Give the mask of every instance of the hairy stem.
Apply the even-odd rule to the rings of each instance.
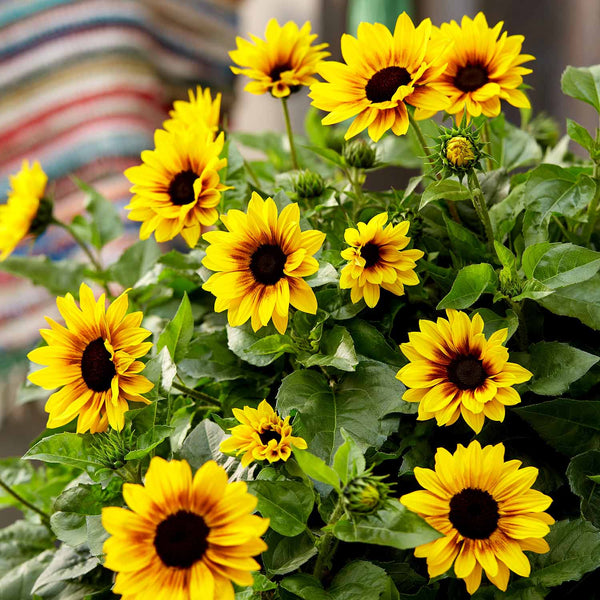
[[[472,201],[475,209],[484,227],[488,242],[492,249],[494,248],[494,239],[493,230],[486,203],[477,177],[475,173],[471,173],[468,178],[469,186],[472,196]]]
[[[51,531],[50,524],[50,517],[43,511],[34,505],[24,498],[17,492],[13,489],[5,482],[0,478],[0,487],[6,491],[10,495],[18,502],[29,509],[38,514],[41,518],[43,524]]]
[[[196,400],[201,400],[206,402],[209,406],[204,406],[201,408],[207,408],[220,407],[221,405],[218,399],[203,392],[188,387],[183,384],[178,383],[174,381],[171,385],[176,389],[186,394],[192,398]]]
[[[290,150],[293,168],[297,171],[299,169],[295,146],[294,139],[289,112],[287,104],[287,98],[281,98],[283,109],[286,127],[288,137],[290,145]]]
[[[325,569],[329,564],[333,554],[337,545],[337,541],[334,537],[332,531],[328,530],[321,539],[319,546],[319,550],[313,572],[314,577],[320,580],[322,579]],[[333,527],[343,514],[344,510],[342,504],[340,497],[327,525],[328,528]]]

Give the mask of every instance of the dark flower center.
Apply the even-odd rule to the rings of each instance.
[[[475,389],[479,387],[484,383],[488,376],[480,360],[473,356],[460,356],[452,360],[447,367],[447,375],[449,380],[462,390],[471,389]]]
[[[476,65],[467,64],[467,65],[459,69],[454,79],[454,85],[463,92],[468,92],[477,90],[488,82],[488,71],[484,66],[475,64]]]
[[[273,285],[279,281],[283,276],[287,257],[279,246],[274,244],[262,244],[253,254],[250,261],[250,269],[255,280],[259,283],[266,285]]]
[[[361,249],[361,257],[365,259],[365,268],[369,268],[377,263],[380,257],[379,250],[379,246],[373,243],[368,243],[363,247]]]
[[[82,376],[88,388],[96,392],[103,392],[110,389],[112,379],[116,373],[115,366],[111,359],[110,354],[105,347],[103,338],[100,337],[89,343],[83,352],[81,360],[81,368]]]
[[[271,440],[275,440],[278,445],[281,440],[281,434],[273,430],[267,430],[259,433],[259,437],[262,442],[266,447]]]
[[[411,82],[411,76],[405,68],[395,66],[391,66],[383,69],[374,74],[366,85],[366,96],[371,102],[376,103],[391,100],[398,88]]]
[[[281,73],[291,70],[292,66],[288,63],[283,63],[285,64],[278,65],[273,68],[269,74],[270,77],[273,82],[280,80]]]
[[[466,488],[451,498],[450,505],[449,519],[458,532],[464,537],[472,539],[487,539],[496,530],[499,518],[498,505],[489,492],[476,488]]]
[[[172,203],[177,206],[185,205],[191,203],[195,200],[194,187],[194,182],[198,177],[194,171],[188,169],[177,174],[172,180],[168,188],[168,192]]]
[[[202,558],[208,546],[207,538],[210,531],[202,517],[187,511],[181,510],[169,516],[157,526],[154,542],[154,546],[159,557],[166,566],[186,569]]]

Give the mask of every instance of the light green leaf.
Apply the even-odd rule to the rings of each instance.
[[[581,125],[575,121],[567,117],[567,132],[570,138],[591,153],[594,149],[595,145],[595,141],[587,130]]]
[[[553,342],[540,342],[529,347],[531,362],[530,369],[535,375],[527,385],[534,393],[542,395],[555,396],[565,392],[571,384],[579,379],[594,365],[599,361],[599,357],[571,346],[565,343]]]
[[[526,186],[523,182],[513,188],[504,200],[492,206],[489,211],[490,219],[492,223],[494,233],[497,240],[502,241],[505,237],[513,228],[516,222],[517,216],[525,209],[527,199],[525,194]]]
[[[578,68],[571,66],[567,66],[561,77],[561,90],[567,95],[587,103],[594,107],[600,113],[600,65]]]
[[[54,547],[54,539],[45,526],[25,520],[19,520],[0,530],[0,579],[12,569],[41,553],[43,551]]]
[[[102,464],[90,458],[91,455],[89,450],[88,435],[80,435],[73,433],[60,433],[45,437],[33,446],[23,457],[23,459],[30,460],[38,460],[46,462],[64,464],[81,469],[94,468],[102,468]]]
[[[320,581],[313,576],[305,573],[297,573],[283,579],[280,584],[282,588],[292,593],[303,600],[332,600],[332,596],[324,589]]]
[[[32,589],[37,578],[44,570],[51,561],[55,551],[47,550],[42,552],[38,555],[22,563],[5,573],[0,579],[0,598],[10,600],[31,600],[32,596]]]
[[[90,572],[99,565],[98,559],[90,554],[88,548],[81,548],[75,549],[65,546],[61,546],[54,555],[50,563],[38,577],[31,593],[46,596],[45,591],[54,584],[76,579]]]
[[[282,355],[283,351],[268,354],[251,352],[251,349],[255,344],[268,336],[273,335],[275,330],[273,326],[269,326],[260,330],[260,334],[252,331],[251,326],[247,323],[239,327],[232,327],[227,324],[227,343],[230,350],[238,357],[252,365],[262,367],[269,365]]]
[[[471,198],[471,194],[468,188],[455,180],[447,179],[443,179],[438,181],[436,180],[427,186],[422,195],[419,210],[421,210],[428,204],[433,201],[441,200],[454,201],[467,200]]]
[[[109,277],[127,288],[132,287],[153,268],[161,254],[160,249],[154,239],[150,239],[139,241],[128,248],[112,266],[108,269]]]
[[[503,141],[503,153],[502,164],[507,171],[537,163],[542,159],[542,150],[533,135],[505,121],[505,135]]]
[[[334,578],[328,591],[333,600],[378,600],[385,589],[387,585],[387,575],[384,569],[366,561],[356,561],[344,566],[337,574]]]
[[[159,353],[163,347],[167,347],[171,356],[175,363],[185,358],[188,350],[188,346],[193,334],[193,327],[194,321],[190,302],[185,292],[176,314],[173,319],[169,321],[162,334],[158,337],[157,350]]]
[[[347,329],[338,325],[334,325],[333,328],[326,330],[322,335],[319,346],[319,353],[306,356],[298,359],[301,364],[306,367],[317,366],[330,366],[345,371],[354,371],[358,361],[354,347],[354,342]]]
[[[136,442],[136,449],[129,452],[125,457],[126,460],[136,460],[148,455],[150,452],[166,439],[170,436],[174,429],[172,426],[156,425],[139,436]]]
[[[317,481],[330,485],[339,491],[340,487],[340,481],[338,475],[335,470],[330,467],[320,458],[305,450],[299,450],[294,448],[294,457],[305,474]]]
[[[496,331],[506,328],[508,332],[507,340],[511,338],[518,328],[518,316],[512,309],[508,309],[504,318],[490,309],[482,308],[480,309],[476,309],[471,316],[478,313],[482,318],[484,322],[484,333],[487,339]]]
[[[492,266],[487,263],[483,263],[466,266],[459,271],[450,291],[440,302],[437,307],[438,311],[446,308],[463,309],[467,308],[473,305],[483,293],[493,293],[497,288],[498,278]]]
[[[333,265],[328,262],[319,262],[319,270],[313,275],[306,278],[306,281],[309,285],[312,288],[331,283],[337,284],[339,280],[339,274]]]
[[[346,441],[340,446],[335,454],[333,461],[333,467],[344,485],[356,477],[364,472],[366,466],[366,462],[362,452],[358,447],[350,435],[342,428],[341,433]]]

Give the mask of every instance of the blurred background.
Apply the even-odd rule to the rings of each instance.
[[[525,77],[535,114],[544,111],[556,117],[562,136],[567,115],[592,130],[597,126],[592,108],[565,96],[560,92],[560,76],[566,65],[582,66],[600,63],[600,3],[596,0],[539,0],[530,3],[517,0],[295,0],[1,0],[0,9],[0,202],[6,197],[9,174],[18,172],[22,159],[39,160],[50,177],[58,218],[69,221],[82,210],[83,195],[68,177],[73,173],[122,207],[130,198],[123,170],[139,162],[140,151],[153,146],[153,131],[164,122],[173,99],[187,99],[187,90],[199,84],[223,93],[223,104],[230,128],[237,131],[285,130],[278,100],[242,92],[244,78],[233,79],[227,52],[235,47],[235,36],[252,33],[262,38],[268,19],[310,21],[320,40],[329,43],[333,59],[340,59],[339,42],[342,32],[354,34],[360,21],[381,22],[393,29],[397,15],[405,9],[416,21],[429,16],[435,24],[484,11],[491,26],[502,20],[509,34],[524,34],[523,52],[536,56],[533,74]],[[33,438],[44,428],[45,416],[42,403],[16,404],[15,395],[27,372],[26,352],[37,342],[44,315],[56,316],[55,299],[27,282],[0,272],[0,456],[22,455]],[[19,253],[46,254],[56,259],[78,254],[64,232],[53,227],[34,244],[20,248]],[[128,221],[125,236],[106,247],[102,260],[108,264],[137,238],[138,224]],[[289,100],[295,130],[300,131],[310,101],[304,89]],[[0,512],[0,526],[14,516],[8,510]],[[508,109],[507,116],[518,123],[518,112]]]

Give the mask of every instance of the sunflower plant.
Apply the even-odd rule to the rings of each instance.
[[[75,180],[87,196],[84,209],[70,224],[57,220],[44,167],[32,156],[11,179],[7,202],[0,206],[0,268],[50,290],[58,307],[29,354],[30,372],[19,393],[19,402],[43,401],[49,421],[23,457],[0,459],[0,507],[20,508],[23,518],[0,530],[0,598],[10,600],[147,600],[380,600],[596,598],[600,577],[600,135],[568,118],[564,138],[550,116],[533,116],[527,93],[527,41],[478,15],[435,27],[428,18],[416,24],[403,12],[392,29],[368,22],[340,40],[342,62],[333,61],[309,24],[269,22],[265,31],[236,40],[231,69],[247,79],[246,90],[282,104],[287,133],[247,134],[224,129],[219,91],[198,87],[176,103],[138,164],[125,171],[132,196],[124,215],[85,182]],[[562,92],[599,110],[600,66],[565,69]],[[35,252],[35,238],[53,226],[64,228],[81,248],[83,260],[54,261]],[[121,235],[123,217],[140,224],[139,240],[110,265],[103,262],[103,246]],[[308,94],[312,101],[303,133],[292,131],[286,102],[291,94]],[[398,184],[375,192],[378,169],[393,167]],[[509,105],[520,110],[520,123],[512,123],[503,112]]]

